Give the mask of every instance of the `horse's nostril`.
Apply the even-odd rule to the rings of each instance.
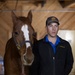
[[[29,57],[28,56],[24,56],[24,59],[30,61],[32,61],[34,59],[34,55],[33,55]]]
[[[32,64],[34,59],[34,55],[32,54],[33,55],[29,57],[26,55],[24,55],[24,60],[23,61],[24,65],[31,65]]]

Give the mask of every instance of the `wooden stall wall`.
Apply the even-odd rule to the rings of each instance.
[[[22,15],[25,16],[26,16],[28,11],[28,10],[32,10],[33,16],[33,20],[32,24],[36,31],[38,35],[37,38],[39,39],[43,37],[46,33],[45,27],[46,25],[45,26],[46,19],[50,16],[55,16],[59,19],[60,23],[60,30],[75,30],[75,25],[74,27],[75,21],[75,11],[69,11],[68,9],[62,8],[60,4],[58,4],[60,3],[54,0],[50,0],[52,1],[47,1],[47,3],[43,6],[45,7],[41,7],[40,4],[38,7],[33,4],[28,4],[24,5],[23,3],[23,7],[22,10],[23,8]]]

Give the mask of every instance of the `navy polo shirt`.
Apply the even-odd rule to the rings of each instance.
[[[48,40],[48,36],[46,36],[46,42],[49,42],[53,49],[54,53],[56,53],[56,45],[58,45],[60,41],[60,39],[57,35],[57,38],[55,44],[54,44]]]

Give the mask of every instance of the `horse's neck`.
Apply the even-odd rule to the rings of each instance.
[[[10,53],[12,58],[16,57],[14,58],[16,58],[20,57],[19,52],[17,48],[13,38],[10,38],[7,43],[7,49]]]

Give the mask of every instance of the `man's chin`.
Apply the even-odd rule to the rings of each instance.
[[[56,35],[52,35],[48,34],[49,37],[56,38],[58,36]]]

